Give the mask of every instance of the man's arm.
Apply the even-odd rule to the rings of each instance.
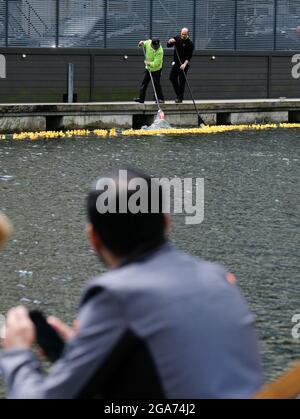
[[[31,350],[24,348],[7,350],[3,352],[0,363],[7,389],[7,397],[17,399],[69,399],[77,397],[87,389],[96,372],[101,375],[101,371],[105,366],[105,362],[125,332],[124,316],[120,312],[119,303],[106,291],[102,291],[85,304],[80,311],[79,320],[80,324],[78,333],[67,345],[62,358],[55,363],[46,378],[42,373],[41,365]],[[96,391],[101,392],[101,387]]]
[[[194,48],[194,44],[191,42],[186,51],[186,58],[184,62],[181,66],[180,68],[183,70],[189,65],[193,55]]]
[[[176,37],[172,37],[174,38],[170,38],[167,42],[167,48],[169,48],[173,47],[176,43]]]

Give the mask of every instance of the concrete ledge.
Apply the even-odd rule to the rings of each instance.
[[[132,127],[132,115],[101,115],[89,116],[91,115],[83,116],[77,116],[63,116],[60,125],[60,129],[78,129],[82,128],[91,129],[99,128],[100,129],[105,129],[115,127],[127,129]]]
[[[187,114],[183,113],[177,114],[171,114],[165,113],[166,119],[172,126],[180,128],[181,127],[193,127],[198,125],[198,116],[194,113],[192,114]],[[204,122],[208,125],[216,125],[217,120],[217,116],[214,112],[210,114],[200,114],[200,115]]]
[[[24,131],[42,131],[46,130],[46,117],[40,116],[33,116],[29,117],[0,117],[0,132],[7,133],[19,132]]]
[[[155,102],[147,102],[140,104],[133,102],[91,102],[89,103],[76,103],[68,104],[64,103],[26,104],[0,104],[0,116],[28,116],[63,115],[77,115],[110,114],[117,115],[131,113],[129,114],[152,113],[157,112],[157,106]],[[261,100],[232,100],[196,101],[199,112],[204,113],[229,112],[237,112],[290,111],[300,111],[300,99],[265,99]],[[176,104],[172,101],[167,101],[161,106],[166,113],[191,113],[195,112],[192,101],[185,101],[180,104]]]
[[[114,102],[104,103],[77,103],[67,104],[63,103],[51,104],[0,104],[0,132],[38,131],[48,129],[54,130],[59,129],[98,128],[139,128],[145,125],[150,125],[157,112],[157,105],[153,102],[147,102],[143,104],[132,102]],[[262,100],[235,100],[201,101],[196,102],[198,110],[205,122],[210,125],[263,123],[270,122],[278,123],[283,122],[298,122],[300,118],[300,99],[266,99]],[[162,107],[168,121],[175,127],[196,127],[198,120],[192,101],[185,101],[181,104],[177,104],[168,100]]]
[[[245,124],[252,124],[275,123],[279,123],[288,122],[289,118],[289,114],[288,111],[281,111],[279,112],[253,112],[237,113],[233,113],[229,114],[230,124],[234,125]]]

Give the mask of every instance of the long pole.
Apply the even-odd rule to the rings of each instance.
[[[156,102],[158,107],[158,112],[162,112],[159,102],[157,94],[155,87],[155,86],[152,74],[150,70],[146,64],[146,69],[148,70],[150,77],[154,93]],[[145,46],[142,46],[144,54],[144,55],[146,61],[146,53],[144,47]]]
[[[197,108],[193,93],[192,92],[187,76],[184,70],[182,70],[186,81],[187,87],[188,85],[189,92],[191,96],[195,109],[196,112],[198,117],[198,126],[205,125],[206,125],[199,113],[198,108]],[[174,46],[176,53],[180,66],[182,65],[176,45],[174,45]]]

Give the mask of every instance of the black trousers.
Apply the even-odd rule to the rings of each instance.
[[[187,75],[189,68],[187,65],[184,71],[181,70],[179,65],[175,63],[172,67],[170,74],[170,80],[173,86],[176,95],[178,99],[183,100],[186,82],[186,78],[185,75]]]
[[[160,100],[164,100],[164,98],[160,82],[162,70],[160,70],[155,72],[151,72],[153,79],[158,98]],[[148,70],[145,70],[145,75],[142,83],[140,89],[140,96],[139,94],[140,99],[144,101],[146,96],[147,87],[151,81],[150,75]]]

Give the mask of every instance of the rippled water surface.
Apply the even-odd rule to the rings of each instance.
[[[88,278],[105,270],[89,249],[85,236],[85,196],[93,179],[105,169],[117,166],[134,166],[160,177],[205,177],[205,220],[200,226],[185,226],[183,216],[174,217],[172,238],[179,247],[199,256],[224,263],[238,276],[241,289],[257,317],[257,323],[266,374],[268,378],[276,375],[300,356],[300,341],[291,339],[292,315],[300,312],[300,286],[299,263],[300,258],[299,183],[300,173],[299,130],[279,130],[278,131],[231,133],[208,136],[180,138],[176,137],[162,137],[135,139],[87,139],[28,142],[1,141],[0,146],[0,209],[10,215],[16,228],[14,239],[0,255],[0,313],[4,313],[12,306],[22,303],[62,317],[69,322],[74,315],[82,286]]]

